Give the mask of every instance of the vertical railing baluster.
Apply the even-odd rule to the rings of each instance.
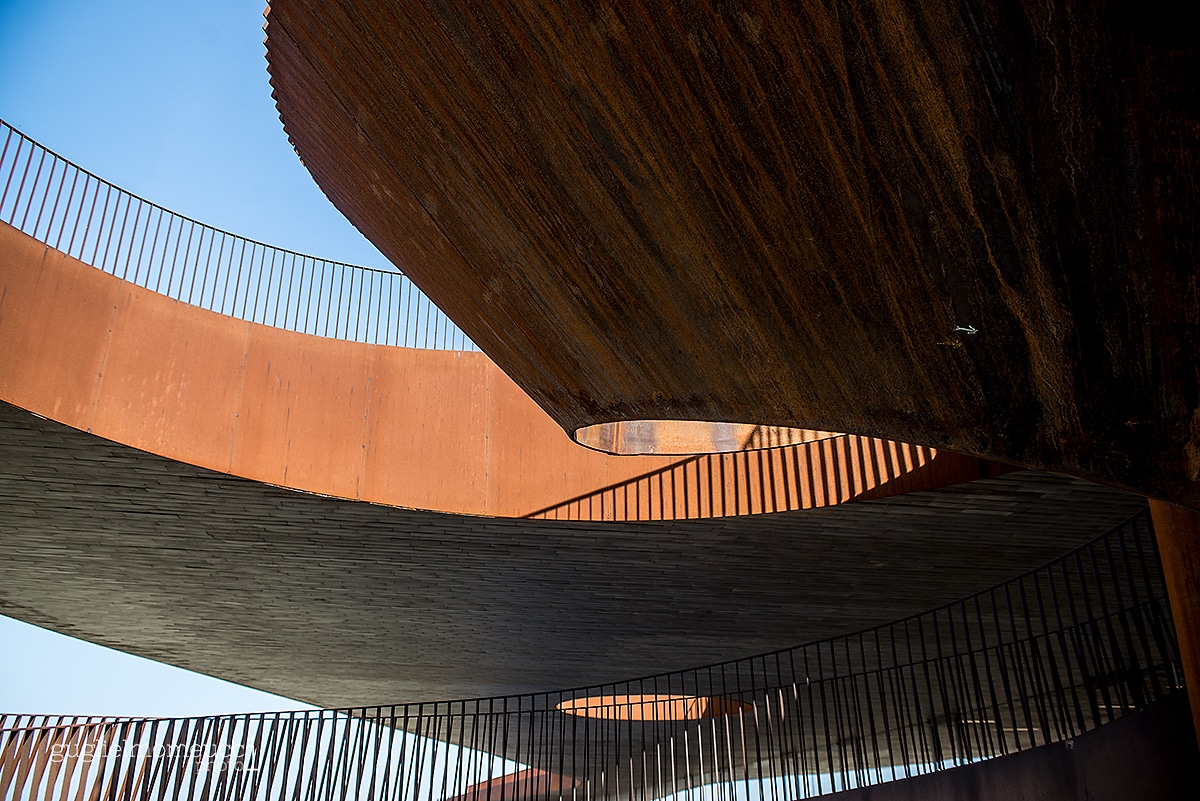
[[[80,205],[79,210],[74,216],[74,224],[72,227],[71,237],[65,252],[70,257],[74,252],[74,245],[80,222],[83,217],[83,209],[86,203],[89,190],[91,186],[91,175],[85,173],[85,182],[80,194]],[[94,210],[97,192],[93,192],[93,200],[88,212],[88,226],[90,226],[91,216],[94,212]],[[81,242],[80,256],[82,256],[83,248],[83,243]],[[76,177],[78,177],[79,171],[77,170]]]
[[[0,149],[0,174],[2,174],[7,164],[9,166],[8,177],[5,181],[5,186],[3,191],[0,195],[0,214],[2,214],[4,205],[13,173],[15,170],[15,162],[19,156],[20,151],[24,138],[18,133],[18,144],[12,165],[8,162],[7,158],[11,141],[14,133],[14,129],[5,125],[6,130],[5,141],[2,149]]]
[[[63,171],[59,178],[59,185],[58,190],[55,194],[55,199],[47,225],[45,236],[39,236],[40,224],[46,201],[49,195],[50,188],[54,181],[54,175],[60,159],[55,155],[51,165],[51,172],[47,182],[46,192],[33,233],[34,238],[48,243],[61,199],[61,195],[69,165],[63,161]]]
[[[24,232],[28,217],[33,204],[33,200],[44,164],[46,151],[42,149],[38,162],[38,166],[30,192],[29,198],[25,205],[25,213],[20,224],[14,227]],[[29,169],[32,163],[34,150],[30,149],[30,156],[27,161],[21,184],[17,193],[17,202],[14,206],[13,219],[20,204],[20,199],[24,194],[24,189]]]
[[[1143,606],[1150,601],[1143,601],[1138,589],[1138,583],[1135,577],[1134,560],[1127,543],[1126,533],[1131,529],[1134,540],[1138,538],[1137,517],[1126,526],[1122,526],[1118,534],[1118,545],[1129,588],[1134,622],[1142,649],[1144,660],[1143,674],[1149,683],[1153,699],[1156,700],[1164,696],[1164,687],[1155,668],[1156,659],[1151,644],[1151,636],[1147,629]],[[1138,548],[1138,559],[1144,568],[1144,556]],[[1158,654],[1165,655],[1166,651],[1159,643]]]

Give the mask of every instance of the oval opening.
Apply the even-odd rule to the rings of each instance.
[[[578,428],[573,437],[580,444],[596,450],[616,455],[686,455],[739,452],[794,445],[826,439],[840,435],[834,432],[796,428],[739,423],[677,420],[637,420],[597,424]]]
[[[748,704],[728,698],[679,695],[650,694],[646,695],[607,695],[573,699],[559,703],[556,708],[565,713],[583,717],[610,720],[648,721],[674,721],[697,720],[735,714],[750,708]]]

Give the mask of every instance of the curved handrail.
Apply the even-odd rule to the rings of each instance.
[[[183,302],[232,317],[298,332],[381,345],[447,350],[479,350],[403,273],[361,267],[309,256],[242,237],[180,215],[119,188],[71,162],[0,120],[0,220],[51,247],[108,273]]]
[[[573,690],[461,701],[178,719],[108,719],[0,715],[0,798],[90,786],[110,797],[156,797],[168,787],[176,795],[253,799],[282,797],[401,798],[410,801],[625,799],[800,798],[916,775],[1074,737],[1169,694],[1181,686],[1179,659],[1149,515],[1145,510],[1110,532],[1035,570],[950,604],[882,626],[785,650],[668,674]]]

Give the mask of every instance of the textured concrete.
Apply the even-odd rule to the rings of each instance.
[[[496,519],[403,510],[300,493],[215,473],[131,449],[0,404],[0,612],[92,641],[327,706],[487,695],[592,684],[732,658],[894,620],[1011,577],[1109,528],[1144,506],[1143,498],[1062,477],[1020,472],[930,491],[815,510],[699,521],[616,523]]]
[[[304,163],[333,203],[472,337],[565,430],[616,421],[690,419],[840,431],[938,447],[1119,485],[1200,509],[1200,324],[1196,166],[1200,161],[1200,94],[1196,41],[1166,5],[1123,0],[1036,4],[1007,0],[873,0],[695,4],[661,0],[450,3],[413,0],[274,0],[267,19],[268,60],[280,116]]]
[[[1068,741],[928,775],[830,795],[832,801],[1181,801],[1200,797],[1200,752],[1189,720],[1186,694],[1180,693]]]

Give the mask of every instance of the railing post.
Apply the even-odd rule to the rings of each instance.
[[[1188,688],[1194,727],[1200,743],[1200,512],[1152,499],[1149,503],[1175,628],[1185,681]]]

